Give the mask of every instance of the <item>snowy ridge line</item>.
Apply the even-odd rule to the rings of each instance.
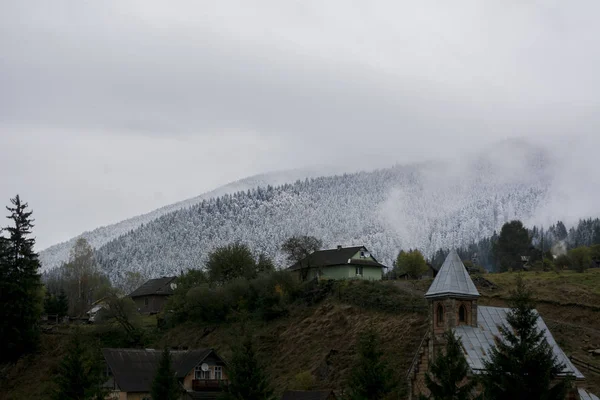
[[[255,188],[259,186],[275,185],[324,174],[320,168],[307,169],[300,169],[261,174],[238,180],[198,196],[161,207],[155,210],[112,224],[96,228],[85,232],[69,240],[51,246],[40,251],[40,258],[43,272],[58,266],[68,259],[69,252],[77,239],[84,236],[94,248],[98,248],[106,243],[166,214],[197,204],[206,199],[215,198],[230,193]]]

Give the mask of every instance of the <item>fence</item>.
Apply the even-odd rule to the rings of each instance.
[[[600,374],[600,368],[590,363],[583,360],[581,360],[573,356],[568,357],[574,365],[575,364],[580,370],[582,369],[584,370],[580,372],[591,372],[596,374]]]

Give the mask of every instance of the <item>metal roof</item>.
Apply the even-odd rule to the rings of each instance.
[[[477,327],[462,325],[455,328],[456,334],[461,340],[466,359],[471,369],[475,374],[484,370],[484,360],[488,360],[491,352],[491,348],[495,346],[495,338],[502,338],[498,326],[509,326],[506,317],[510,310],[509,308],[478,306]],[[559,362],[566,366],[562,373],[566,375],[570,374],[574,376],[578,379],[584,379],[582,373],[576,368],[558,345],[543,320],[538,313],[537,328],[545,334],[545,338],[553,350],[554,354]]]
[[[476,298],[480,295],[476,288],[459,256],[455,250],[452,250],[445,260],[429,289],[425,295],[426,298],[432,298],[452,296],[466,298]]]
[[[582,388],[578,388],[578,393],[579,395],[581,400],[600,400],[598,397]]]

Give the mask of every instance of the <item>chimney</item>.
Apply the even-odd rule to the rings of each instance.
[[[337,245],[337,249],[338,251],[342,249],[342,245]]]

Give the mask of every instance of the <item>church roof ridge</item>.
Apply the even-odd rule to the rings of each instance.
[[[467,298],[476,298],[480,296],[478,291],[469,275],[456,250],[451,250],[430,287],[425,295],[426,298],[452,297]]]

